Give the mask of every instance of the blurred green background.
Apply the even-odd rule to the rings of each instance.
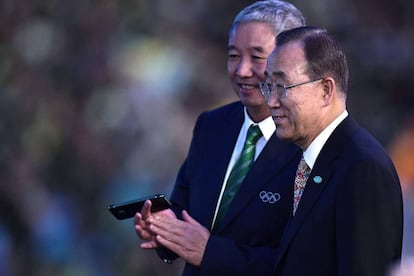
[[[170,193],[178,169],[186,155],[196,117],[200,112],[236,99],[230,87],[226,72],[227,36],[230,25],[237,12],[252,1],[195,0],[191,1],[177,0],[74,0],[68,1],[46,0],[0,0],[0,275],[179,275],[182,262],[168,265],[161,262],[152,251],[141,251],[131,220],[117,221],[107,210],[108,204],[156,193]],[[372,132],[389,151],[397,166],[403,186],[406,209],[406,226],[405,255],[414,254],[414,214],[414,110],[414,3],[407,0],[316,0],[312,1],[292,1],[304,14],[309,25],[323,26],[333,33],[346,52],[351,70],[348,109],[360,123]]]

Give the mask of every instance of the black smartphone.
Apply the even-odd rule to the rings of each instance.
[[[152,201],[151,212],[155,212],[170,208],[172,203],[167,199],[165,195],[161,194],[154,195],[138,199],[112,204],[108,206],[108,210],[119,220],[131,218],[135,216],[136,212],[140,211],[146,200]]]

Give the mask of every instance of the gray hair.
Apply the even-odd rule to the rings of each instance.
[[[230,32],[234,30],[234,29],[238,24],[250,22],[260,22],[267,23],[273,27],[275,37],[283,31],[298,27],[305,26],[305,19],[302,13],[295,6],[290,3],[278,0],[265,0],[263,1],[258,1],[246,7],[237,14],[235,18],[231,27]]]

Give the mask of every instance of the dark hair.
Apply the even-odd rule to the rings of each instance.
[[[276,45],[278,47],[293,41],[301,41],[303,44],[304,53],[307,61],[307,68],[306,72],[311,79],[316,79],[330,75],[337,83],[339,90],[345,94],[347,93],[348,80],[349,76],[348,68],[346,58],[344,53],[331,35],[324,29],[309,26],[305,26],[282,32],[277,36]]]

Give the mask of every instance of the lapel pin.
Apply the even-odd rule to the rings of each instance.
[[[315,176],[313,179],[314,182],[318,184],[322,183],[322,177],[320,176]]]

